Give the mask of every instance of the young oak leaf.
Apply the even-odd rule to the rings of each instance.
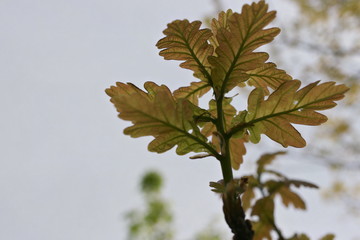
[[[287,178],[286,183],[288,186],[292,186],[292,185],[298,188],[303,187],[313,188],[317,189],[320,188],[316,185],[312,183],[305,181],[292,179],[288,179]]]
[[[283,82],[287,81],[292,80],[292,77],[289,75],[283,70],[277,68],[276,64],[272,63],[268,62],[270,63],[265,63],[261,66],[260,67],[253,70],[247,72],[249,79],[246,83],[251,86],[255,86],[257,88],[263,88],[265,94],[268,95],[270,94],[268,87],[269,87],[274,90],[278,88]]]
[[[241,196],[243,210],[246,211],[251,208],[252,202],[252,201],[255,197],[255,190],[258,185],[259,185],[258,181],[254,176],[250,175],[249,176],[245,176],[243,177],[248,179],[248,184],[245,191]]]
[[[229,25],[228,23],[230,18],[233,14],[232,10],[230,9],[229,9],[225,12],[223,11],[219,13],[218,18],[219,19],[212,19],[211,24],[211,28],[214,35],[209,39],[211,45],[217,48],[219,45],[218,41],[216,37],[217,34],[219,29],[223,28],[229,30]]]
[[[226,22],[226,27],[216,24],[221,27],[216,30],[216,38],[219,45],[215,51],[215,56],[210,56],[209,61],[213,68],[211,74],[215,89],[222,94],[229,91],[242,82],[246,81],[249,77],[246,72],[260,67],[268,58],[268,53],[252,52],[257,48],[272,41],[276,35],[281,31],[277,28],[272,28],[264,29],[275,17],[275,11],[268,12],[268,6],[263,0],[258,3],[253,3],[251,6],[247,4],[243,6],[241,14],[233,13]]]
[[[173,92],[174,96],[174,97],[178,99],[183,98],[187,99],[195,105],[198,105],[198,99],[208,92],[211,88],[209,84],[206,82],[201,82],[203,81],[199,82],[193,82],[187,87],[182,87]]]
[[[277,190],[277,195],[278,193],[281,197],[283,203],[287,208],[291,203],[295,208],[304,210],[306,209],[306,205],[303,199],[296,193],[292,191],[291,190],[289,187],[283,186]]]
[[[231,121],[236,113],[236,109],[231,105],[232,98],[225,98],[223,101],[223,110],[224,120],[226,124],[226,128],[230,128]],[[203,127],[201,131],[203,135],[207,136],[207,137],[212,135],[212,133],[216,131],[216,126],[211,122],[207,122]],[[217,106],[216,101],[213,99],[209,101],[209,108],[208,112],[215,118],[217,118]]]
[[[333,234],[328,234],[324,236],[319,240],[334,240],[335,239],[335,235]]]
[[[302,198],[296,193],[291,190],[291,186],[294,185],[294,186],[299,188],[301,186],[312,188],[318,188],[316,185],[305,181],[296,180],[288,179],[285,177],[281,177],[284,179],[280,180],[268,180],[268,181],[264,183],[264,185],[267,189],[270,195],[278,195],[281,197],[283,204],[287,207],[291,204],[296,208],[302,209],[306,209],[306,205]]]
[[[287,153],[282,151],[281,151],[273,153],[265,154],[264,154],[258,159],[257,164],[258,165],[257,169],[257,173],[260,174],[264,171],[266,165],[268,165],[272,163],[275,158],[279,155],[283,155]]]
[[[264,101],[264,90],[261,88],[254,89],[250,94],[248,100],[248,111],[245,120],[245,124],[250,133],[250,140],[256,144],[260,139],[260,134],[264,134],[273,140],[279,143],[284,147],[292,146],[295,147],[303,147],[307,144],[300,134],[291,124],[315,125],[319,125],[327,121],[327,117],[315,111],[328,109],[337,106],[335,102],[343,98],[345,93],[349,89],[344,85],[335,85],[335,82],[327,82],[320,84],[318,81],[298,90],[301,84],[300,80],[291,80],[285,82]],[[232,129],[238,129],[236,126]]]
[[[230,155],[231,161],[231,165],[234,170],[238,170],[243,162],[243,157],[246,153],[245,140],[242,138],[231,138],[229,142]],[[217,135],[213,133],[212,139],[212,143],[215,147],[220,154],[221,150],[221,141]]]
[[[238,170],[243,162],[243,157],[246,153],[245,140],[242,138],[231,138],[229,144],[230,144],[230,148],[231,164],[233,169]]]
[[[185,60],[180,65],[182,68],[189,69],[194,71],[194,76],[206,82],[210,80],[210,66],[207,58],[213,54],[213,47],[207,42],[212,35],[211,29],[200,29],[201,23],[200,21],[189,22],[188,20],[176,20],[166,26],[168,27],[162,32],[167,36],[158,41],[156,46],[160,49],[162,49],[159,54],[167,60]]]
[[[310,240],[310,239],[307,235],[303,234],[297,235],[299,234],[295,234],[294,236],[288,239],[289,240]]]
[[[260,220],[254,223],[253,224],[253,229],[255,233],[254,238],[254,240],[261,240],[266,239],[271,240],[271,234],[270,234],[273,229],[274,215],[274,202],[273,198],[268,196],[260,199],[256,201],[256,202],[252,209],[251,216],[258,216]]]
[[[148,146],[149,151],[161,153],[166,151],[177,145],[176,153],[182,155],[191,152],[206,152],[212,154],[217,154],[216,150],[207,143],[208,141],[192,123],[193,117],[199,109],[195,106],[185,99],[175,99],[168,88],[163,85],[159,86],[152,82],[146,82],[144,86],[147,92],[141,90],[131,83],[127,84],[118,82],[116,86],[113,86],[105,91],[111,98],[111,102],[115,105],[121,119],[131,121],[133,125],[125,129],[124,133],[132,137],[151,136],[155,138]]]

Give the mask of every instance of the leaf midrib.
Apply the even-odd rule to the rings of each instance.
[[[182,129],[178,128],[178,127],[171,124],[160,119],[154,117],[143,111],[138,109],[133,106],[131,106],[134,110],[153,120],[157,121],[172,129],[173,129],[194,140],[203,146],[208,150],[217,158],[219,158],[220,157],[217,151],[215,150],[209,145],[205,142],[201,140],[195,136]]]
[[[320,102],[329,100],[334,96],[341,94],[339,93],[335,93],[335,94],[310,102],[301,106],[295,107],[295,108],[280,112],[263,116],[264,117],[257,118],[245,123],[241,123],[233,127],[228,133],[228,135],[232,136],[234,134],[242,130],[247,127],[251,126],[258,122],[266,120],[270,118],[276,117],[282,115],[289,114],[289,113],[297,111],[301,109],[305,109],[310,105],[315,104]]]

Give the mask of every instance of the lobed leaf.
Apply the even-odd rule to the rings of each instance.
[[[194,71],[194,76],[206,82],[210,80],[210,66],[207,59],[213,54],[213,47],[207,42],[212,35],[211,29],[200,29],[201,23],[200,21],[189,22],[188,20],[176,20],[166,26],[168,27],[162,32],[167,36],[158,41],[156,46],[161,49],[160,54],[162,56],[167,60],[185,60],[180,65],[182,68],[189,69]]]
[[[244,137],[232,137],[229,142],[230,153],[231,163],[233,169],[238,170],[243,161],[243,157],[246,153],[245,142],[246,141]],[[231,105],[232,98],[225,98],[223,102],[223,110],[226,126],[228,128],[230,128],[233,118],[236,113],[236,109]],[[207,136],[214,135],[213,133],[216,132],[216,126],[212,122],[208,122],[204,124],[204,125],[201,131],[203,135]],[[215,118],[217,118],[217,108],[215,100],[211,100],[209,103],[209,111],[211,115]],[[220,140],[215,136],[213,136],[212,141],[213,144],[216,148],[218,152],[221,152]]]
[[[252,227],[254,231],[254,235],[253,240],[272,240],[271,233],[271,232],[273,229],[273,227],[269,224],[265,224],[260,221],[256,221],[258,222],[252,222]]]
[[[292,77],[285,72],[284,70],[278,69],[274,63],[264,63],[263,65],[258,68],[255,69],[247,72],[248,76],[249,76],[249,80],[247,81],[248,85],[257,87],[258,88],[263,88],[265,95],[269,95],[270,93],[268,89],[268,87],[269,87],[274,90],[278,88],[280,85],[286,81],[292,80]]]
[[[215,28],[216,39],[218,45],[215,51],[215,56],[210,56],[209,61],[213,68],[211,75],[216,90],[222,94],[229,91],[242,82],[246,81],[249,77],[246,72],[260,67],[268,58],[268,53],[259,53],[253,52],[255,49],[267,43],[271,42],[280,31],[278,28],[263,29],[275,18],[275,11],[268,12],[268,6],[263,0],[258,3],[253,3],[251,6],[247,4],[243,6],[241,14],[235,13],[231,14],[231,12],[220,14],[219,20],[213,22],[213,29]]]
[[[303,187],[301,186],[305,187],[318,189],[319,187],[316,185],[312,183],[305,181],[299,180],[289,179],[288,178],[287,183],[289,186],[293,185],[298,188]]]
[[[111,98],[111,102],[115,105],[121,119],[131,121],[133,125],[125,129],[124,133],[132,137],[151,136],[155,138],[148,146],[149,151],[161,153],[166,151],[177,145],[176,153],[182,155],[191,152],[205,152],[216,155],[217,153],[208,143],[207,137],[203,136],[192,121],[195,114],[202,111],[185,99],[175,99],[168,88],[163,85],[159,86],[152,82],[146,82],[144,86],[147,92],[141,90],[132,84],[118,83],[105,91]]]
[[[296,193],[291,190],[290,187],[291,184],[286,180],[285,181],[281,181],[269,180],[264,185],[268,190],[269,194],[273,196],[278,195],[281,197],[283,203],[287,208],[290,204],[292,205],[296,208],[301,209],[306,209],[306,205],[303,199]]]
[[[230,9],[229,8],[226,12],[222,11],[218,14],[218,19],[212,19],[211,24],[211,28],[214,35],[209,39],[212,46],[214,46],[216,49],[219,45],[218,41],[216,37],[219,30],[223,28],[229,30],[229,20],[232,15],[233,15],[233,11]]]
[[[251,216],[257,216],[265,223],[271,223],[274,219],[274,202],[273,198],[269,197],[265,197],[256,201],[256,202],[253,208],[252,209]]]
[[[265,166],[272,163],[272,162],[278,155],[282,155],[286,154],[286,152],[280,151],[278,152],[267,154],[263,154],[259,159],[257,162],[258,167],[257,169],[257,173],[260,174],[264,171]]]
[[[231,122],[233,118],[236,113],[236,109],[231,105],[232,98],[225,98],[223,101],[223,114],[225,119],[224,119],[226,123],[226,127],[229,128],[231,127]],[[216,129],[216,125],[211,122],[207,122],[203,127],[201,131],[203,135],[207,136],[211,136],[214,131],[215,133]],[[209,101],[209,108],[208,112],[212,115],[214,119],[217,118],[217,106],[216,101],[213,99]]]
[[[290,240],[310,240],[310,239],[307,235],[303,234],[297,235],[299,234],[295,234],[294,236],[289,239]]]
[[[292,125],[292,123],[296,124],[311,125],[319,125],[327,120],[327,117],[315,111],[328,109],[337,105],[334,101],[341,100],[348,89],[345,85],[337,85],[333,82],[328,82],[320,84],[317,82],[310,84],[302,89],[298,90],[301,84],[299,80],[292,80],[285,82],[264,101],[264,90],[261,88],[254,89],[250,94],[248,100],[248,112],[245,119],[246,124],[250,134],[250,140],[256,144],[260,139],[260,134],[264,134],[273,140],[284,146],[304,147],[307,144],[298,131]]]
[[[258,240],[267,239],[272,240],[270,232],[273,230],[274,214],[274,202],[273,198],[269,197],[265,197],[256,201],[256,202],[252,209],[251,216],[258,216],[260,220],[253,224],[253,229],[255,233],[254,238],[254,240]]]
[[[328,234],[326,235],[319,240],[334,240],[335,239],[335,235],[333,234]]]
[[[291,203],[295,208],[302,209],[306,210],[306,205],[303,199],[296,193],[290,190],[290,188],[284,186],[279,189],[278,190],[277,192],[281,197],[283,203],[287,208]]]
[[[253,176],[249,175],[251,176],[243,176],[248,179],[248,185],[245,191],[241,196],[242,206],[245,212],[247,210],[251,207],[252,200],[255,198],[255,193],[254,191],[255,189],[258,185],[259,184],[257,179]]]
[[[231,138],[229,143],[230,145],[230,149],[231,165],[234,170],[238,170],[243,162],[243,157],[246,153],[245,140],[242,138]]]
[[[192,82],[190,86],[186,87],[182,87],[173,92],[174,96],[174,97],[178,99],[183,98],[187,99],[195,105],[198,105],[198,99],[208,92],[211,88],[209,84],[206,82]]]

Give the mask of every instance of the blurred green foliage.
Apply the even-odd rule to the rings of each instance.
[[[140,210],[137,208],[128,212],[126,215],[126,219],[128,222],[128,240],[169,240],[173,239],[173,229],[172,224],[173,216],[168,204],[161,196],[161,191],[163,183],[162,177],[156,171],[150,171],[142,177],[140,186],[144,199],[145,210]]]

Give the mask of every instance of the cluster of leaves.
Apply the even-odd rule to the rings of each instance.
[[[340,100],[348,89],[345,85],[337,85],[333,82],[321,83],[315,82],[299,90],[300,81],[294,80],[282,70],[278,69],[274,63],[267,62],[268,54],[264,52],[254,52],[257,48],[272,41],[280,31],[278,28],[265,28],[275,17],[275,11],[268,12],[268,7],[264,1],[243,6],[242,14],[234,13],[230,10],[220,13],[218,19],[213,19],[212,29],[200,29],[201,21],[177,20],[169,24],[164,33],[166,37],[160,40],[157,45],[161,50],[160,55],[167,59],[184,61],[179,66],[192,70],[200,81],[172,92],[164,85],[160,86],[152,82],[145,82],[144,91],[131,84],[120,83],[106,90],[119,113],[120,118],[134,123],[123,132],[132,137],[151,136],[155,138],[148,146],[149,151],[162,153],[177,145],[176,153],[182,155],[191,152],[204,152],[222,161],[221,152],[225,138],[232,141],[235,147],[229,147],[232,155],[233,167],[237,169],[242,160],[244,144],[248,139],[254,143],[260,142],[260,135],[264,134],[284,146],[305,147],[305,141],[292,124],[318,125],[326,121],[327,117],[315,111],[332,108],[336,105],[334,101]],[[232,99],[224,95],[237,86],[243,86],[246,84],[256,87],[248,97],[248,109],[238,112],[231,104]],[[216,98],[210,101],[208,110],[198,107],[198,98],[212,89]],[[207,138],[214,134],[212,142]],[[274,90],[270,95],[269,89]]]
[[[285,154],[285,152],[277,152],[263,155],[257,160],[257,172],[253,175],[248,175],[238,179],[234,179],[232,183],[235,187],[236,193],[241,200],[244,211],[249,211],[252,218],[252,225],[255,233],[253,239],[258,240],[266,239],[269,240],[273,239],[272,236],[272,232],[277,233],[278,239],[299,240],[310,240],[305,234],[296,234],[289,238],[285,238],[279,227],[277,226],[274,215],[275,209],[275,198],[279,197],[286,208],[292,206],[297,209],[305,210],[306,206],[305,202],[300,195],[293,190],[293,188],[297,188],[304,187],[317,189],[318,188],[315,184],[305,181],[294,179],[290,179],[280,172],[268,168],[277,156]],[[226,194],[226,189],[222,181],[217,182],[210,182],[210,186],[212,187],[212,191],[223,194]],[[328,234],[319,240],[330,240],[334,239],[334,235]]]
[[[285,147],[304,147],[306,142],[292,124],[319,125],[326,121],[327,117],[317,111],[333,108],[336,104],[335,101],[341,100],[348,89],[345,85],[335,85],[335,82],[312,83],[302,88],[300,80],[295,80],[283,70],[277,68],[276,64],[267,61],[269,57],[268,53],[255,51],[259,47],[272,41],[279,33],[280,29],[275,27],[265,28],[275,17],[276,11],[268,11],[268,5],[263,1],[249,5],[244,5],[240,14],[230,10],[220,13],[217,19],[212,20],[211,29],[201,27],[201,21],[175,20],[164,31],[165,37],[157,43],[161,56],[168,60],[181,60],[180,66],[193,71],[197,81],[171,92],[167,86],[148,82],[144,84],[145,91],[130,83],[118,83],[106,90],[117,110],[121,119],[131,121],[133,125],[125,129],[124,133],[133,137],[154,136],[148,147],[149,151],[160,153],[167,151],[176,146],[176,154],[183,155],[191,152],[200,153],[191,158],[213,157],[220,161],[226,189],[233,181],[232,169],[239,169],[246,151],[245,142],[259,143],[261,133]],[[258,216],[260,221],[254,222],[255,236],[259,235],[267,237],[270,232],[274,206],[273,197],[277,195],[281,196],[285,205],[291,204],[299,208],[305,208],[305,204],[298,195],[290,190],[290,186],[310,185],[304,182],[289,180],[279,173],[272,173],[283,179],[261,185],[262,191],[266,190],[268,195],[253,205],[252,215]],[[251,199],[241,205],[241,200],[234,195],[237,190],[233,188],[223,196],[225,217],[234,235],[234,239],[251,239],[253,235],[250,224],[245,218],[244,209]],[[227,96],[235,87],[247,87],[254,88],[249,95],[247,109],[238,110],[232,105],[234,98]],[[211,90],[214,96],[209,102],[209,109],[199,108],[198,99]],[[260,161],[257,175],[261,175],[268,159]],[[243,193],[247,196],[252,193]]]

